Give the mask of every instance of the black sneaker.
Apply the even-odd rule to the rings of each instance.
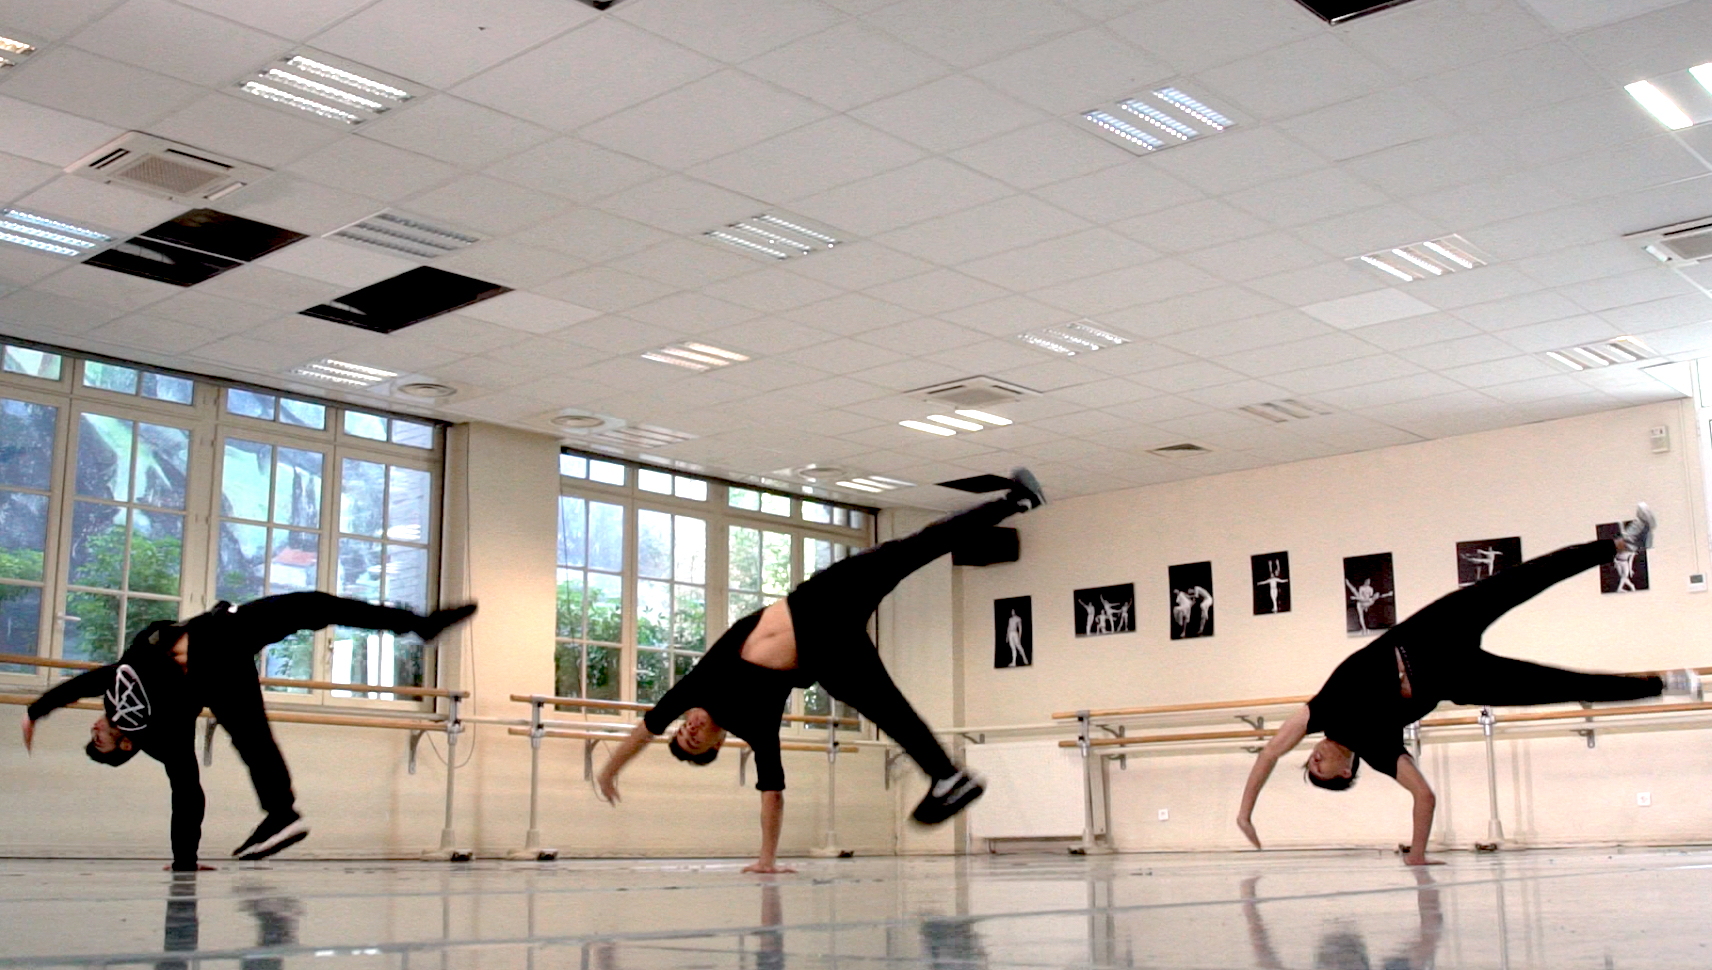
[[[477,611],[477,603],[468,603],[460,606],[437,610],[419,621],[416,631],[424,642],[432,641],[448,628],[466,620]]]
[[[231,853],[243,861],[252,861],[268,857],[303,840],[310,833],[307,824],[294,809],[268,815],[244,843]]]
[[[981,778],[964,769],[949,777],[935,781],[911,815],[917,823],[924,825],[937,825],[955,816],[985,792]]]
[[[1033,474],[1025,467],[1019,467],[1012,470],[1010,480],[1014,484],[1007,496],[1018,505],[1020,510],[1025,511],[1040,507],[1047,503],[1042,486]]]

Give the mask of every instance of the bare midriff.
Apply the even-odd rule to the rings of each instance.
[[[791,614],[786,601],[781,599],[764,608],[756,626],[742,645],[740,655],[742,659],[758,666],[779,670],[793,670],[797,668],[797,648]]]

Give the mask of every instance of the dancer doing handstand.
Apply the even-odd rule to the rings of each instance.
[[[474,603],[425,615],[317,592],[302,592],[265,597],[237,607],[223,601],[207,612],[180,621],[156,621],[139,630],[117,662],[85,672],[50,689],[28,706],[22,725],[25,748],[32,746],[35,723],[55,710],[83,698],[102,696],[104,711],[93,723],[86,752],[91,759],[117,768],[141,750],[163,764],[172,792],[171,840],[174,871],[195,871],[205,805],[194,748],[195,723],[205,705],[213,712],[246,765],[266,818],[233,854],[244,860],[262,859],[306,838],[309,829],[297,811],[288,770],[267,722],[255,661],[261,649],[299,631],[317,630],[332,625],[415,634],[427,641],[476,612]]]
[[[598,777],[599,792],[609,802],[617,802],[616,775],[656,736],[682,717],[669,748],[677,758],[702,766],[714,760],[728,732],[746,741],[752,749],[761,799],[761,852],[749,872],[790,872],[777,866],[776,853],[782,824],[784,779],[778,736],[780,717],[792,689],[819,682],[829,694],[856,709],[899,744],[931,779],[931,787],[912,815],[917,822],[930,825],[948,820],[981,795],[984,787],[976,776],[957,767],[890,678],[865,627],[881,601],[902,579],[1011,515],[1038,507],[1046,502],[1038,481],[1025,469],[1015,469],[1007,495],[935,522],[914,534],[862,551],[817,573],[783,599],[734,623],[686,676],[682,677],[619,745]]]
[[[1287,719],[1260,753],[1247,779],[1236,822],[1254,846],[1262,846],[1251,819],[1257,797],[1279,759],[1310,733],[1323,732],[1324,738],[1314,746],[1305,767],[1308,782],[1328,790],[1346,790],[1353,782],[1361,760],[1394,779],[1413,795],[1413,835],[1404,861],[1410,865],[1433,864],[1424,856],[1435,810],[1435,795],[1402,743],[1402,728],[1421,719],[1443,699],[1465,705],[1514,706],[1574,702],[1630,700],[1667,694],[1700,695],[1699,677],[1692,669],[1640,675],[1582,673],[1494,655],[1480,648],[1483,631],[1507,611],[1579,572],[1649,547],[1656,518],[1643,502],[1619,537],[1570,546],[1523,563],[1439,598],[1343,661],[1312,700]]]

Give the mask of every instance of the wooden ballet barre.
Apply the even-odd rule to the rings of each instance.
[[[445,720],[426,720],[418,718],[343,715],[266,709],[268,721],[339,726],[389,728],[428,732],[440,732],[446,730]],[[33,702],[39,695],[0,693],[0,703],[25,706]],[[67,705],[65,709],[103,710],[103,704],[84,698]],[[214,718],[213,713],[205,709],[197,716],[204,718]]]
[[[624,740],[630,732],[608,732],[553,728],[544,728],[541,734],[546,737],[595,741],[606,740]],[[823,743],[788,741],[780,741],[780,750],[826,752],[829,746]],[[731,738],[725,741],[724,746],[740,749],[749,748],[748,744],[740,739]],[[530,728],[514,727],[507,730],[509,735],[527,737],[531,735]],[[650,743],[668,744],[672,739],[666,736],[658,736],[650,739]],[[860,750],[840,744],[840,752]]]
[[[1313,695],[1281,697],[1121,708],[1091,710],[1085,713],[1091,719],[1138,716],[1281,706],[1306,703]],[[1050,716],[1055,720],[1078,720],[1083,712],[1055,712]]]
[[[653,709],[653,704],[584,698],[575,698],[544,695],[533,695],[511,694],[510,699],[514,702],[592,709],[610,709],[647,712]],[[835,718],[823,715],[806,715],[782,714],[780,720],[793,723],[824,724],[835,723],[841,726],[859,727],[861,722],[855,718]]]
[[[1277,733],[1277,729],[1267,728],[1201,732],[1191,732],[1170,734],[1096,738],[1090,738],[1086,743],[1091,747],[1121,747],[1141,744],[1217,740],[1262,739],[1272,737]],[[1076,739],[1059,740],[1058,746],[1062,748],[1078,748],[1082,742]]]
[[[1652,715],[1712,711],[1712,702],[1685,702],[1651,705],[1636,705],[1620,707],[1591,708],[1544,711],[1506,712],[1493,711],[1495,723],[1522,723],[1567,720],[1582,720],[1599,717]],[[1480,724],[1478,716],[1454,716],[1423,719],[1422,727],[1472,726]]]
[[[443,688],[396,685],[376,685],[262,677],[257,680],[264,687],[277,687],[313,690],[343,690],[355,693],[387,693],[421,697],[449,698],[455,696],[467,699],[468,691],[455,691]],[[0,664],[6,664],[80,670],[95,669],[105,665],[100,663],[12,654],[0,654]]]

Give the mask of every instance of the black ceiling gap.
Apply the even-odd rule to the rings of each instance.
[[[1302,5],[1330,24],[1337,24],[1409,2],[1409,0],[1342,0],[1296,0]]]
[[[979,494],[1010,490],[1013,484],[1009,479],[994,474],[986,474],[937,483],[938,486]]]
[[[239,266],[241,262],[139,236],[117,244],[85,261],[88,265],[185,287],[192,286]]]
[[[305,310],[301,314],[383,333],[390,333],[430,318],[509,292],[511,288],[429,267],[419,267]]]
[[[305,234],[209,209],[204,208],[192,210],[143,232],[143,236],[243,262],[252,261],[305,238]]]

